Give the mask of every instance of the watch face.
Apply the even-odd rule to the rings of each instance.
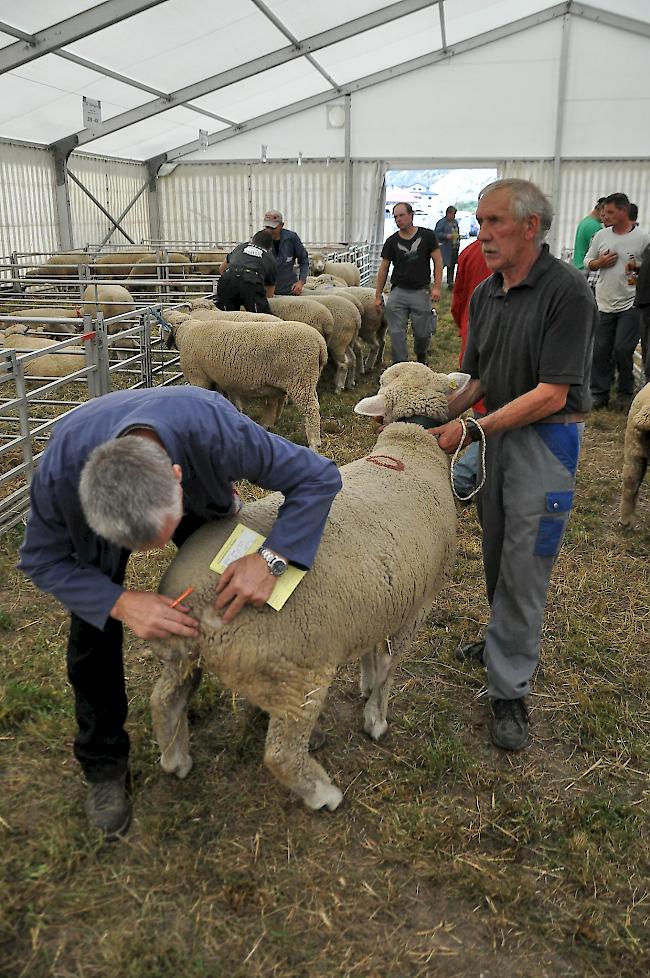
[[[271,572],[274,576],[279,576],[285,572],[287,565],[284,561],[279,558],[274,558],[269,565]]]

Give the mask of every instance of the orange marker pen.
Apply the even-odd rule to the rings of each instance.
[[[181,602],[193,592],[193,588],[194,587],[190,586],[175,599],[172,603],[170,607],[173,608],[177,607]]]

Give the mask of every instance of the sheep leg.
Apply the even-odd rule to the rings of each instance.
[[[321,445],[320,417],[318,397],[314,389],[313,393],[305,394],[302,392],[291,392],[291,399],[304,418],[305,432],[308,445],[312,450],[318,450]]]
[[[399,656],[392,654],[388,649],[387,643],[382,643],[370,655],[373,661],[373,667],[370,673],[366,674],[368,679],[372,676],[372,683],[369,696],[364,709],[364,731],[373,739],[377,741],[384,735],[388,727],[386,716],[390,690],[396,666]]]
[[[376,666],[375,668],[376,658],[376,650],[364,654],[361,658],[360,663],[361,667],[360,682],[360,690],[361,696],[365,699],[369,698],[375,684]]]
[[[315,810],[325,807],[332,811],[338,807],[343,796],[339,788],[333,784],[324,769],[309,755],[308,748],[310,734],[323,706],[329,686],[330,678],[308,692],[298,716],[294,714],[271,714],[267,735],[264,759],[265,764],[277,780],[300,797],[308,808]]]
[[[395,670],[401,655],[426,615],[422,614],[414,621],[397,633],[376,646],[375,650],[362,658],[362,694],[372,683],[364,711],[364,730],[373,740],[379,740],[387,730],[387,707]]]
[[[353,352],[356,363],[356,370],[359,375],[365,374],[365,370],[363,356],[363,352],[358,338],[355,338],[352,345]]]
[[[275,425],[281,413],[285,400],[286,396],[283,391],[277,394],[264,398],[260,422],[263,427],[267,428]]]
[[[637,445],[631,444],[627,449],[623,467],[622,478],[623,482],[620,506],[620,522],[622,526],[630,526],[635,512],[639,490],[647,469],[648,464],[647,451],[645,453],[641,444]],[[636,440],[641,441],[639,433]]]
[[[338,345],[328,345],[328,352],[336,366],[335,379],[334,384],[336,393],[340,393],[344,389],[349,368],[347,352],[347,348],[341,350]]]
[[[186,777],[192,767],[192,760],[189,750],[189,735],[187,717],[188,702],[200,683],[201,669],[194,669],[182,680],[179,673],[178,664],[165,664],[160,677],[151,695],[152,720],[154,736],[161,750],[160,764],[166,773],[173,774],[182,779]]]
[[[379,352],[379,342],[376,336],[368,341],[370,349],[365,364],[365,372],[368,373],[374,368]]]
[[[356,373],[356,361],[352,345],[351,343],[346,350],[347,370],[345,382],[345,389],[353,389],[355,385]]]

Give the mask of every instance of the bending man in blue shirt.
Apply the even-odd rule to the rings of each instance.
[[[116,392],[89,402],[58,422],[30,487],[31,508],[19,566],[41,590],[53,594],[72,613],[68,650],[68,677],[73,688],[78,729],[73,748],[90,785],[86,807],[90,823],[115,838],[129,828],[131,809],[125,786],[130,742],[124,727],[127,711],[122,654],[122,628],[125,623],[140,639],[198,635],[198,625],[186,608],[155,592],[126,590],[122,584],[130,552],[164,547],[171,539],[179,546],[202,523],[234,514],[241,504],[232,483],[243,478],[263,488],[281,491],[285,497],[263,553],[250,554],[232,564],[216,585],[216,603],[226,624],[248,603],[261,608],[272,591],[276,576],[289,561],[307,570],[313,562],[333,498],[342,486],[338,470],[332,461],[266,432],[216,393],[189,386]]]

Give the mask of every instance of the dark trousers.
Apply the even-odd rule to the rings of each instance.
[[[452,254],[449,263],[445,266],[446,270],[446,284],[449,289],[453,289],[455,269],[458,261],[458,252],[452,252]]]
[[[596,398],[608,398],[615,371],[618,370],[617,394],[628,396],[634,394],[633,363],[633,355],[639,340],[641,332],[640,313],[638,308],[632,307],[622,312],[600,312],[594,344],[591,377],[591,393]]]
[[[641,319],[641,337],[642,359],[643,370],[645,375],[645,382],[650,384],[650,305],[639,308]]]
[[[246,311],[253,312],[267,313],[271,312],[262,278],[258,273],[244,270],[239,271],[227,269],[217,283],[217,305],[220,309],[236,311],[243,305]]]
[[[88,783],[115,779],[127,769],[129,749],[129,738],[124,726],[128,712],[122,652],[123,638],[122,624],[111,617],[102,631],[72,613],[67,652],[68,679],[73,689],[75,700],[75,713],[78,729],[74,741],[74,755],[81,765]],[[186,514],[174,534],[174,542],[178,547],[206,520],[193,514]],[[122,585],[130,553],[123,550],[118,569],[111,579]]]

